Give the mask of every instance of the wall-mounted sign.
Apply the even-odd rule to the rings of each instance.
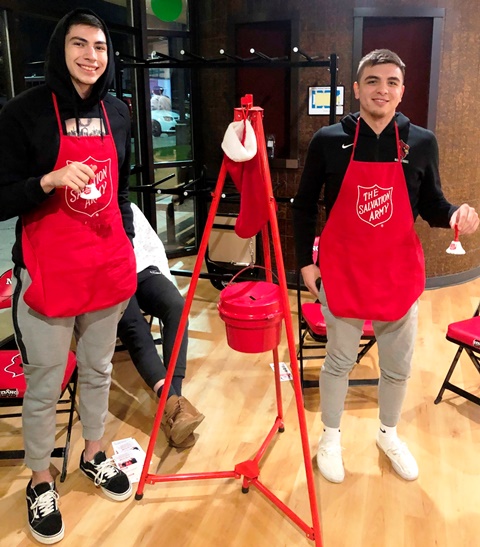
[[[321,86],[319,87],[309,87],[308,100],[308,115],[329,115],[330,111],[330,86]],[[337,86],[336,91],[336,115],[343,115],[344,111],[344,86]]]

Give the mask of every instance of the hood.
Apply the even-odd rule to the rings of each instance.
[[[114,55],[113,48],[109,32],[104,22],[97,14],[90,10],[86,9],[77,9],[70,12],[61,19],[56,26],[48,44],[45,61],[45,81],[47,85],[55,94],[61,103],[70,103],[72,107],[79,106],[88,108],[96,104],[105,97],[109,88],[113,82],[115,71]],[[65,38],[69,24],[73,16],[83,13],[93,15],[101,22],[106,37],[108,52],[108,62],[107,67],[104,73],[93,86],[92,92],[89,97],[83,100],[77,93],[70,76],[65,59]]]
[[[342,126],[345,132],[352,135],[355,133],[356,127],[360,113],[358,112],[356,113],[350,113],[341,120]],[[397,123],[400,132],[410,124],[409,118],[399,112],[396,112],[394,118]],[[384,130],[385,134],[393,133],[394,131],[393,123],[391,122]],[[360,128],[360,133],[366,132],[370,134],[371,130],[368,126],[364,127],[364,123]]]

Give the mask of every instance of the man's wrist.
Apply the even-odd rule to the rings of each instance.
[[[40,184],[43,190],[46,194],[50,193],[55,188],[54,184],[50,180],[49,175],[47,174],[42,177],[40,181]]]

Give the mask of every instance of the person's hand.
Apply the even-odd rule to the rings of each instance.
[[[453,230],[457,224],[459,235],[466,235],[474,233],[477,229],[479,225],[479,217],[475,209],[467,204],[464,203],[455,211],[450,219],[450,225]]]
[[[306,266],[301,269],[301,273],[304,281],[305,286],[306,286],[311,294],[316,298],[318,298],[318,289],[316,285],[316,280],[320,278],[320,271],[318,266],[314,264],[309,264],[311,265]]]
[[[45,193],[50,193],[55,187],[68,187],[77,193],[81,193],[90,180],[94,178],[95,174],[96,166],[91,167],[85,164],[78,162],[73,162],[60,169],[51,172],[42,177],[41,181],[41,185]]]

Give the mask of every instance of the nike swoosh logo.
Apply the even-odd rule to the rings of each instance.
[[[342,149],[345,149],[349,147],[353,146],[354,143],[349,143],[351,144],[342,144]]]
[[[386,430],[385,430],[381,428],[380,427],[380,431],[383,433],[386,433]]]

